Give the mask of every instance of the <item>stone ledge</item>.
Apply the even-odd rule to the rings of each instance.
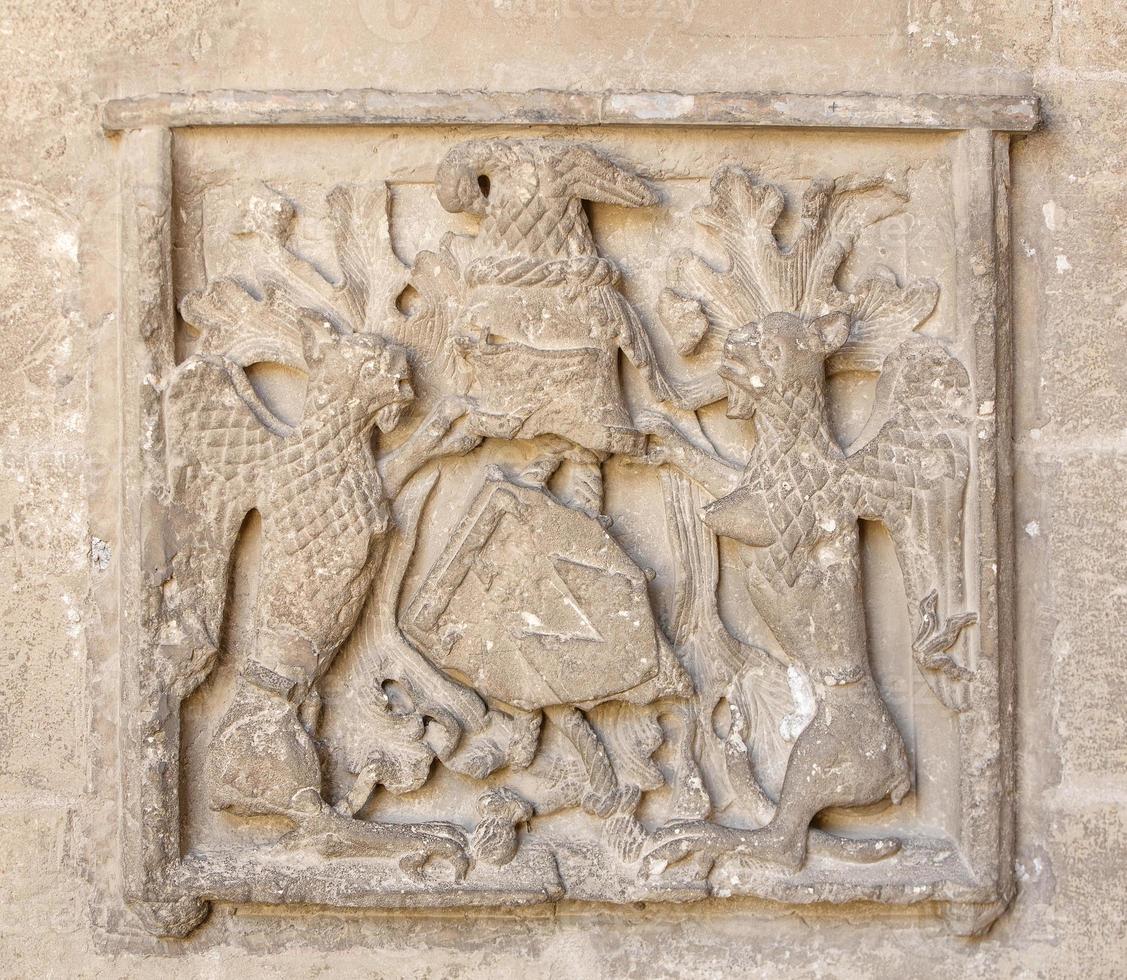
[[[179,127],[206,125],[448,125],[452,124],[745,126],[904,129],[947,131],[981,128],[1002,132],[1029,132],[1039,124],[1039,102],[1037,96],[982,96],[921,94],[896,96],[862,93],[812,94],[727,92],[684,93],[653,91],[609,93],[550,90],[496,93],[473,91],[403,93],[374,89],[278,91],[226,90],[188,94],[160,94],[108,101],[103,107],[102,126],[109,132],[152,126]]]

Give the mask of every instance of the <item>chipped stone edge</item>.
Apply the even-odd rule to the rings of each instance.
[[[106,101],[102,111],[102,126],[108,133],[147,127],[290,125],[520,125],[575,126],[600,125],[864,128],[951,131],[985,129],[997,132],[1026,133],[1039,124],[1040,113],[1038,97],[941,94],[888,95],[867,93],[810,94],[730,92],[585,92],[541,89],[524,92],[439,91],[406,93],[374,89],[353,89],[340,91],[312,90],[222,90],[194,93],[164,93]]]
[[[119,756],[121,789],[120,841],[124,897],[149,932],[170,937],[186,935],[206,917],[209,906],[204,900],[168,887],[168,876],[180,861],[179,742],[180,699],[172,692],[176,682],[162,663],[156,642],[165,564],[161,509],[166,498],[161,417],[161,380],[172,366],[175,319],[172,290],[171,233],[172,169],[170,129],[149,128],[129,133],[123,139],[121,175],[121,275],[119,352],[122,393],[121,493],[119,562],[120,590]]]

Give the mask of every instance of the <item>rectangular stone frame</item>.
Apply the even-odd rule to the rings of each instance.
[[[973,934],[987,927],[1013,897],[1014,664],[1011,418],[1012,358],[1010,278],[1009,153],[1011,137],[1036,127],[1039,107],[1033,97],[626,93],[398,93],[356,89],[348,92],[221,92],[115,100],[104,105],[103,127],[120,145],[121,173],[120,414],[120,690],[121,840],[126,898],[157,933],[184,934],[204,916],[208,901],[370,908],[533,904],[561,898],[552,885],[522,887],[500,877],[436,895],[392,872],[390,879],[368,860],[333,860],[312,871],[250,856],[206,859],[180,853],[179,694],[175,677],[156,645],[165,555],[161,512],[168,492],[164,470],[159,391],[153,382],[171,369],[176,318],[171,270],[172,130],[187,126],[472,125],[855,128],[958,132],[955,160],[958,318],[975,329],[977,398],[994,407],[977,418],[981,646],[971,708],[959,717],[962,804],[959,860],[944,866],[945,878],[924,886],[888,875],[813,889],[798,875],[753,889],[757,896],[789,903],[872,901],[890,904],[936,903],[956,932]],[[681,889],[654,898],[700,898]]]

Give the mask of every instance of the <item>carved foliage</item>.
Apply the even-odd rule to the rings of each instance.
[[[183,298],[179,310],[195,332],[163,388],[171,570],[163,590],[162,649],[177,669],[172,697],[187,698],[224,657],[235,677],[212,726],[204,781],[231,840],[265,816],[289,824],[275,845],[379,870],[378,893],[452,905],[471,895],[630,899],[723,892],[750,860],[756,895],[799,881],[838,881],[852,863],[931,854],[932,843],[885,834],[846,838],[812,825],[827,810],[901,801],[912,787],[905,744],[870,670],[859,521],[883,522],[896,546],[913,634],[904,647],[944,705],[968,711],[976,676],[965,640],[977,617],[965,608],[963,507],[971,471],[971,377],[945,346],[917,332],[935,309],[939,285],[925,278],[901,286],[890,269],[869,269],[847,288],[840,275],[866,228],[907,206],[904,180],[850,176],[813,181],[800,198],[795,234],[780,242],[786,195],[740,167],[721,167],[695,216],[726,257],[719,269],[689,251],[675,254],[655,311],[696,380],[680,390],[655,353],[642,311],[625,297],[620,268],[596,246],[584,200],[637,209],[660,205],[657,189],[598,151],[562,140],[483,139],[457,145],[438,163],[434,185],[440,205],[481,219],[476,236],[447,235],[407,266],[394,251],[387,186],[337,186],[325,198],[336,268],[331,275],[301,255],[297,204],[265,188],[243,204],[232,244],[244,267]],[[604,464],[611,458],[660,466],[661,510],[638,505],[671,557],[669,583],[649,569],[607,512]],[[226,646],[233,554],[252,511],[263,527],[249,649],[238,659]],[[870,422],[850,446],[834,437],[827,373],[879,373]],[[252,367],[266,361],[304,374],[303,409],[287,422],[260,393]],[[688,411],[724,397],[728,416],[744,421],[737,464],[708,437],[708,417]],[[721,615],[719,593],[739,564],[753,611],[733,630]],[[629,399],[620,378],[620,351],[640,377]]]
[[[896,213],[906,200],[906,190],[891,177],[852,177],[814,180],[802,195],[798,228],[790,244],[781,244],[774,231],[786,203],[783,191],[775,185],[759,182],[741,167],[723,167],[712,179],[710,203],[694,208],[694,218],[715,238],[729,260],[726,267],[718,270],[690,251],[679,253],[671,264],[668,289],[661,296],[661,315],[682,354],[700,353],[714,365],[727,335],[774,312],[787,311],[807,317],[838,310],[850,315],[851,329],[848,341],[828,359],[828,370],[879,370],[885,354],[920,325],[934,311],[939,285],[926,278],[900,288],[891,269],[875,268],[848,292],[840,291],[834,279],[864,228]]]

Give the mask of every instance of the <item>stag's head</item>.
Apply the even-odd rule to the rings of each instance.
[[[791,387],[820,383],[824,377],[824,360],[844,344],[849,337],[850,323],[848,315],[839,311],[812,319],[785,312],[773,313],[730,334],[726,339],[718,372],[728,391],[728,416],[735,418],[752,418],[763,397],[778,394]]]

